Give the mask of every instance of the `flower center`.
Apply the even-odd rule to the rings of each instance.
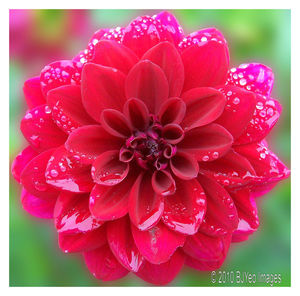
[[[134,158],[139,166],[145,169],[152,169],[161,170],[167,168],[169,160],[176,152],[176,147],[170,144],[163,136],[163,127],[156,118],[152,114],[148,128],[143,131],[138,130],[133,132],[131,136],[126,140],[125,145],[121,148],[120,153],[120,160],[126,162],[130,161]]]

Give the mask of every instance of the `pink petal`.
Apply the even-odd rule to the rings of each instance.
[[[150,49],[143,55],[142,60],[149,60],[159,66],[164,72],[168,81],[169,85],[169,96],[171,97],[180,96],[182,89],[184,81],[184,67],[182,62],[181,57],[177,50],[173,44],[169,42],[161,42],[155,46]]]
[[[281,106],[276,100],[257,94],[256,97],[256,107],[254,111],[253,115],[248,125],[242,135],[237,139],[236,138],[235,144],[238,145],[261,141],[261,140],[267,136],[278,120],[281,112]]]
[[[205,125],[210,123],[217,119],[223,112],[226,102],[224,95],[219,91],[215,89],[207,87],[200,88],[194,88],[186,92],[181,96],[186,105],[186,114],[184,119],[181,125],[186,129],[190,129],[196,127]]]
[[[106,131],[112,135],[116,137],[127,138],[131,135],[132,132],[127,119],[121,112],[113,109],[106,109],[102,111],[102,113],[100,119],[101,124]]]
[[[25,138],[32,146],[35,150],[40,151],[44,151],[51,148],[57,147],[61,145],[66,141],[67,135],[58,128],[54,122],[51,115],[51,110],[49,106],[45,105],[41,105],[27,112],[20,124],[20,128]]]
[[[139,231],[136,227],[132,225],[132,234],[137,247],[140,252],[145,258],[148,261],[153,264],[161,264],[169,261],[171,257],[178,247],[182,247],[185,242],[185,236],[181,234],[174,232],[167,227],[161,222],[147,231]]]
[[[173,255],[170,260],[164,263],[160,264],[152,264],[146,261],[144,263],[136,274],[139,277],[145,281],[157,285],[165,285],[173,281],[176,276],[180,271],[183,266],[185,258],[184,254],[178,250]]]
[[[173,97],[175,98],[170,98],[164,102],[161,106],[159,110],[158,117],[162,125],[173,123],[180,124],[183,119],[185,115],[186,111],[186,106],[184,102],[179,98]]]
[[[63,85],[76,85],[80,84],[80,73],[77,67],[75,62],[68,60],[63,60],[55,62],[48,65],[41,71],[40,80],[42,92],[45,97],[50,90]]]
[[[11,170],[12,174],[16,181],[20,183],[20,176],[23,170],[28,163],[29,162],[35,157],[39,154],[30,146],[28,146],[20,152],[15,158],[11,166]]]
[[[99,125],[91,125],[89,126],[84,126],[77,129],[70,134],[65,144],[67,150],[81,158],[81,162],[89,163],[91,164],[100,154],[109,150],[120,149],[123,143],[122,139],[114,137],[105,131],[104,128]]]
[[[282,163],[278,157],[262,143],[255,143],[246,145],[236,146],[234,150],[248,159],[253,167],[255,171],[258,178],[255,181],[255,185],[263,184],[267,183],[276,182],[286,178],[290,176],[290,170]]]
[[[91,63],[87,63],[84,67],[82,73],[82,101],[85,108],[88,113],[91,117],[97,121],[100,119],[101,111],[108,108],[113,109],[122,110],[125,99],[124,88],[125,76],[122,72],[114,68],[98,65]]]
[[[186,255],[186,262],[185,260],[186,265],[198,270],[203,271],[210,271],[219,269],[222,265],[227,255],[231,240],[231,234],[224,236],[221,240],[221,244],[219,238],[215,238],[215,239],[211,241],[211,246],[210,244],[209,248],[213,248],[217,251],[218,247],[222,248],[221,255],[216,259],[202,259],[198,260],[193,257]],[[203,255],[205,255],[205,252],[203,252]]]
[[[170,33],[175,44],[177,44],[183,39],[184,35],[183,30],[179,23],[175,17],[175,16],[170,13],[166,11],[163,11],[152,17],[153,18],[157,20],[160,21],[160,22],[165,30],[166,30]]]
[[[256,231],[259,226],[259,221],[256,204],[254,198],[250,196],[250,191],[247,189],[239,189],[229,192],[234,202],[237,209],[239,219],[239,223],[237,229],[234,234],[233,238],[235,242],[240,236],[247,236],[251,234]]]
[[[55,206],[54,216],[54,220],[57,231],[61,233],[71,234],[85,232],[93,230],[101,226],[104,223],[99,221],[92,216],[89,210],[89,194],[76,194],[68,192],[62,192],[59,196]]]
[[[120,27],[115,27],[117,28],[112,28],[107,31],[103,36],[101,39],[104,40],[110,40],[115,41],[119,43],[121,43],[122,40],[124,35],[124,29],[126,28]]]
[[[174,174],[181,179],[185,180],[189,180],[194,178],[198,175],[199,167],[196,159],[192,156],[186,153],[182,152],[177,152],[176,155],[171,158],[170,162],[170,166]]]
[[[184,50],[181,55],[184,66],[185,76],[185,81],[184,85],[183,90],[186,91],[192,88],[199,87],[211,87],[224,84],[226,80],[226,77],[229,63],[227,53],[227,46],[216,41],[208,41],[210,42],[201,43],[192,46]]]
[[[81,164],[79,160],[66,150],[64,146],[61,146],[53,152],[49,161],[45,172],[46,182],[51,185],[61,190],[63,190],[78,193],[86,192],[90,192],[90,191],[94,185],[93,181],[91,177],[91,166]]]
[[[228,192],[220,185],[212,179],[200,174],[199,173],[198,180],[204,190],[206,197],[207,208],[205,217],[200,227],[200,231],[205,234],[212,236],[222,236],[226,234],[230,233],[236,229],[238,225],[238,216],[236,208],[232,199]]]
[[[81,51],[78,55],[73,58],[73,61],[76,62],[76,67],[82,70],[83,65],[87,62],[88,62],[92,59],[94,55],[95,45],[96,44],[100,41],[99,40],[103,39],[104,34],[108,34],[106,33],[110,30],[108,29],[100,29],[94,33],[87,46],[86,49]]]
[[[179,124],[171,123],[166,125],[165,125],[162,130],[162,135],[165,140],[169,143],[174,145],[175,144],[179,143],[184,137],[184,131]]]
[[[110,248],[112,252],[120,263],[127,269],[130,271],[137,272],[144,260],[143,256],[140,253],[136,246],[131,232],[130,223],[128,216],[127,216],[112,222],[108,223],[107,232],[107,237]]]
[[[55,149],[51,149],[41,153],[34,158],[26,165],[21,174],[20,180],[24,187],[28,192],[36,197],[47,199],[52,199],[57,197],[58,191],[51,186],[46,183],[45,175],[45,171],[49,160]]]
[[[137,129],[141,131],[147,128],[149,123],[149,112],[147,107],[144,102],[138,99],[133,98],[129,99],[128,99],[124,105],[124,109],[123,112],[128,119],[132,127]]]
[[[204,192],[199,182],[195,179],[187,181],[176,179],[176,191],[173,195],[165,197],[165,207],[164,212],[162,218],[163,222],[171,229],[184,234],[191,235],[195,234],[198,230],[203,219],[206,209],[206,197]]]
[[[208,235],[204,234],[199,231],[192,236],[188,236],[185,244],[183,249],[186,254],[198,260],[213,261],[218,261],[223,257],[224,251],[226,248],[225,243],[223,237],[212,237]]]
[[[115,185],[123,181],[126,177],[128,173],[129,169],[129,164],[119,161],[119,150],[113,150],[111,151],[107,151],[99,155],[93,163],[91,171],[92,177],[94,181],[98,184],[102,185],[111,186]]]
[[[160,67],[153,63],[147,60],[142,60],[133,67],[128,74],[125,84],[125,88],[126,96],[128,99],[133,97],[142,100],[147,106],[150,112],[153,113],[157,112],[161,104],[168,98],[169,92],[169,87],[167,79],[163,71]]]
[[[107,241],[106,236],[106,229],[105,224],[97,229],[83,233],[70,234],[60,233],[58,235],[58,241],[60,249],[64,252],[67,253],[83,252],[90,251],[105,245]]]
[[[157,194],[165,196],[174,194],[176,190],[176,185],[175,181],[172,176],[168,171],[164,170],[158,170],[153,173],[152,178],[151,180],[153,189]]]
[[[24,83],[23,90],[24,95],[29,109],[32,109],[40,105],[42,105],[46,103],[46,101],[41,91],[40,78],[41,77],[34,77],[30,79],[29,79]]]
[[[119,263],[111,251],[108,245],[105,245],[99,248],[88,252],[83,252],[84,256],[85,262],[89,270],[96,278],[104,281],[108,281],[117,280],[127,275],[128,271]]]
[[[257,198],[267,194],[268,193],[276,186],[278,182],[271,182],[273,183],[268,183],[260,185],[256,185],[251,187],[251,195],[253,198]]]
[[[178,145],[178,149],[181,149],[190,154],[193,154],[195,158],[199,161],[213,161],[224,155],[228,152],[232,145],[233,139],[230,133],[224,128],[220,125],[213,123],[208,125],[192,129],[186,132],[184,138]]]
[[[94,55],[90,62],[104,66],[115,68],[121,71],[126,75],[132,67],[138,62],[138,58],[133,51],[132,51],[127,47],[114,41],[106,40],[100,40],[95,46]]]
[[[151,179],[151,175],[147,173],[141,173],[134,184],[130,193],[129,200],[129,214],[131,222],[140,230],[144,231],[149,229],[158,223],[163,212],[164,206],[163,196],[156,194],[152,188]]]
[[[125,181],[118,184],[114,186],[107,186],[96,184],[92,191],[90,195],[89,206],[91,212],[93,216],[100,220],[104,221],[108,221],[117,219],[122,217],[128,213],[128,208],[129,194],[132,187],[136,179],[136,172],[130,172]]]
[[[54,208],[56,202],[56,198],[46,199],[42,199],[35,196],[26,191],[23,187],[21,195],[21,202],[24,210],[28,212],[30,214],[36,217],[44,219],[51,219],[53,218],[53,214]]]
[[[201,162],[199,165],[199,171],[208,176],[212,178],[222,185],[232,187],[236,186],[245,185],[254,180],[256,177],[255,171],[250,163],[246,158],[230,149],[230,151],[224,156],[214,161],[210,162]]]
[[[269,96],[272,90],[274,81],[274,75],[271,69],[266,66],[262,64],[256,63],[251,63],[247,64],[242,64],[236,68],[232,68],[228,73],[227,82],[232,85],[236,85],[250,91],[260,94],[264,95]]]
[[[122,40],[123,44],[132,50],[136,53],[139,58],[149,49],[161,41],[168,40],[173,42],[172,36],[166,29],[162,27],[160,21],[154,19],[149,16],[140,16],[134,20],[126,27],[124,31],[124,35]]]
[[[255,109],[255,96],[253,93],[249,92],[237,87],[228,85],[220,89],[226,97],[227,101],[227,104],[222,115],[215,122],[219,124],[226,128],[232,135],[236,139],[244,132],[252,117]]]
[[[226,46],[226,51],[228,62],[229,60],[229,52],[227,44],[227,42],[221,32],[215,28],[207,28],[191,33],[183,38],[181,42],[178,45],[179,49],[183,50],[192,46],[196,44],[200,46],[207,43],[211,41],[215,41]]]
[[[48,92],[47,101],[52,110],[52,116],[58,127],[67,133],[71,133],[75,129],[81,126],[95,123],[93,119],[86,113],[82,104],[81,94],[81,90],[80,86],[71,85],[67,85],[56,88]]]

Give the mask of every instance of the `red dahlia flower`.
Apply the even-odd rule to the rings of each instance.
[[[186,36],[173,15],[163,12],[151,17],[138,17],[125,28],[103,29],[96,32],[85,50],[73,59],[51,63],[42,70],[41,75],[25,82],[24,91],[29,110],[21,122],[21,130],[29,145],[16,157],[12,169],[14,177],[23,185],[22,202],[24,209],[33,215],[42,218],[53,218],[58,234],[59,246],[65,252],[82,252],[88,268],[96,278],[106,281],[122,278],[130,271],[147,282],[162,285],[173,280],[184,264],[200,270],[214,270],[222,266],[231,243],[246,240],[259,226],[255,198],[264,194],[279,181],[289,176],[289,170],[269,149],[264,139],[279,118],[281,105],[270,96],[273,83],[273,72],[267,67],[257,63],[245,64],[229,70],[229,50],[223,35],[214,28],[204,29]]]

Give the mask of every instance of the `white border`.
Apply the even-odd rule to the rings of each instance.
[[[165,293],[170,289],[172,294],[181,294],[186,292],[192,295],[219,293],[226,295],[238,294],[269,293],[281,295],[299,290],[300,273],[299,268],[300,264],[299,255],[300,250],[299,217],[300,191],[296,185],[297,180],[300,180],[300,172],[297,168],[300,164],[299,160],[300,142],[299,132],[300,122],[300,95],[298,86],[300,82],[300,76],[298,72],[300,68],[299,57],[300,53],[299,38],[300,18],[299,7],[295,1],[263,1],[259,0],[243,1],[200,1],[192,1],[188,0],[180,1],[171,0],[131,1],[92,1],[88,0],[63,2],[58,0],[44,1],[16,1],[2,1],[0,12],[1,16],[1,58],[1,96],[0,103],[1,117],[1,139],[8,140],[8,108],[9,96],[8,92],[9,84],[8,71],[9,67],[8,60],[9,51],[8,46],[8,9],[23,8],[28,8],[91,9],[95,8],[99,9],[118,8],[143,9],[147,8],[156,9],[226,9],[292,9],[292,132],[292,230],[292,288],[272,288],[272,291],[261,290],[265,288],[217,288],[199,288],[195,287],[189,288],[180,287],[168,288],[159,287],[155,288],[100,288],[65,288],[8,288],[8,272],[9,266],[8,257],[8,215],[9,211],[8,202],[8,173],[9,169],[8,162],[8,144],[4,144],[2,140],[1,151],[1,197],[1,253],[1,271],[0,276],[1,290],[0,295],[35,295],[59,293],[68,293],[72,295],[82,295],[82,293],[109,295],[116,293],[135,295],[151,296],[155,293]]]

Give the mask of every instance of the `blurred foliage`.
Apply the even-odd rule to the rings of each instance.
[[[81,11],[59,10],[30,10],[21,12],[23,18],[20,27],[16,26],[19,20],[18,14],[11,16],[10,25],[10,111],[10,162],[24,146],[24,140],[19,130],[19,123],[26,109],[22,93],[22,84],[28,77],[39,74],[41,68],[53,60],[53,50],[49,53],[40,49],[39,43],[45,44],[45,40],[53,42],[56,48],[62,47],[64,51],[55,53],[55,58],[64,59],[72,57],[83,48],[93,32],[102,27],[123,26],[138,15],[158,13],[154,10],[90,10]],[[289,166],[290,162],[290,28],[290,10],[174,10],[172,11],[181,23],[186,33],[205,27],[215,27],[220,29],[227,39],[230,47],[232,66],[247,62],[261,62],[271,67],[275,74],[275,83],[272,95],[279,100],[283,107],[282,116],[268,139],[271,147]],[[10,276],[10,286],[141,286],[148,285],[131,274],[117,282],[107,283],[95,280],[86,268],[80,255],[64,255],[57,246],[57,236],[50,222],[32,217],[23,210],[20,201],[20,186],[10,177]],[[290,180],[286,180],[258,202],[260,218],[260,228],[249,240],[232,246],[222,271],[232,271],[281,274],[282,279],[281,286],[290,286]],[[211,284],[210,273],[201,273],[186,267],[170,286],[219,286],[232,284]],[[25,25],[29,23],[34,38],[24,35],[19,48],[14,38],[19,27],[25,31]],[[34,54],[29,57],[25,55],[27,51]],[[266,286],[257,282],[256,286]]]

